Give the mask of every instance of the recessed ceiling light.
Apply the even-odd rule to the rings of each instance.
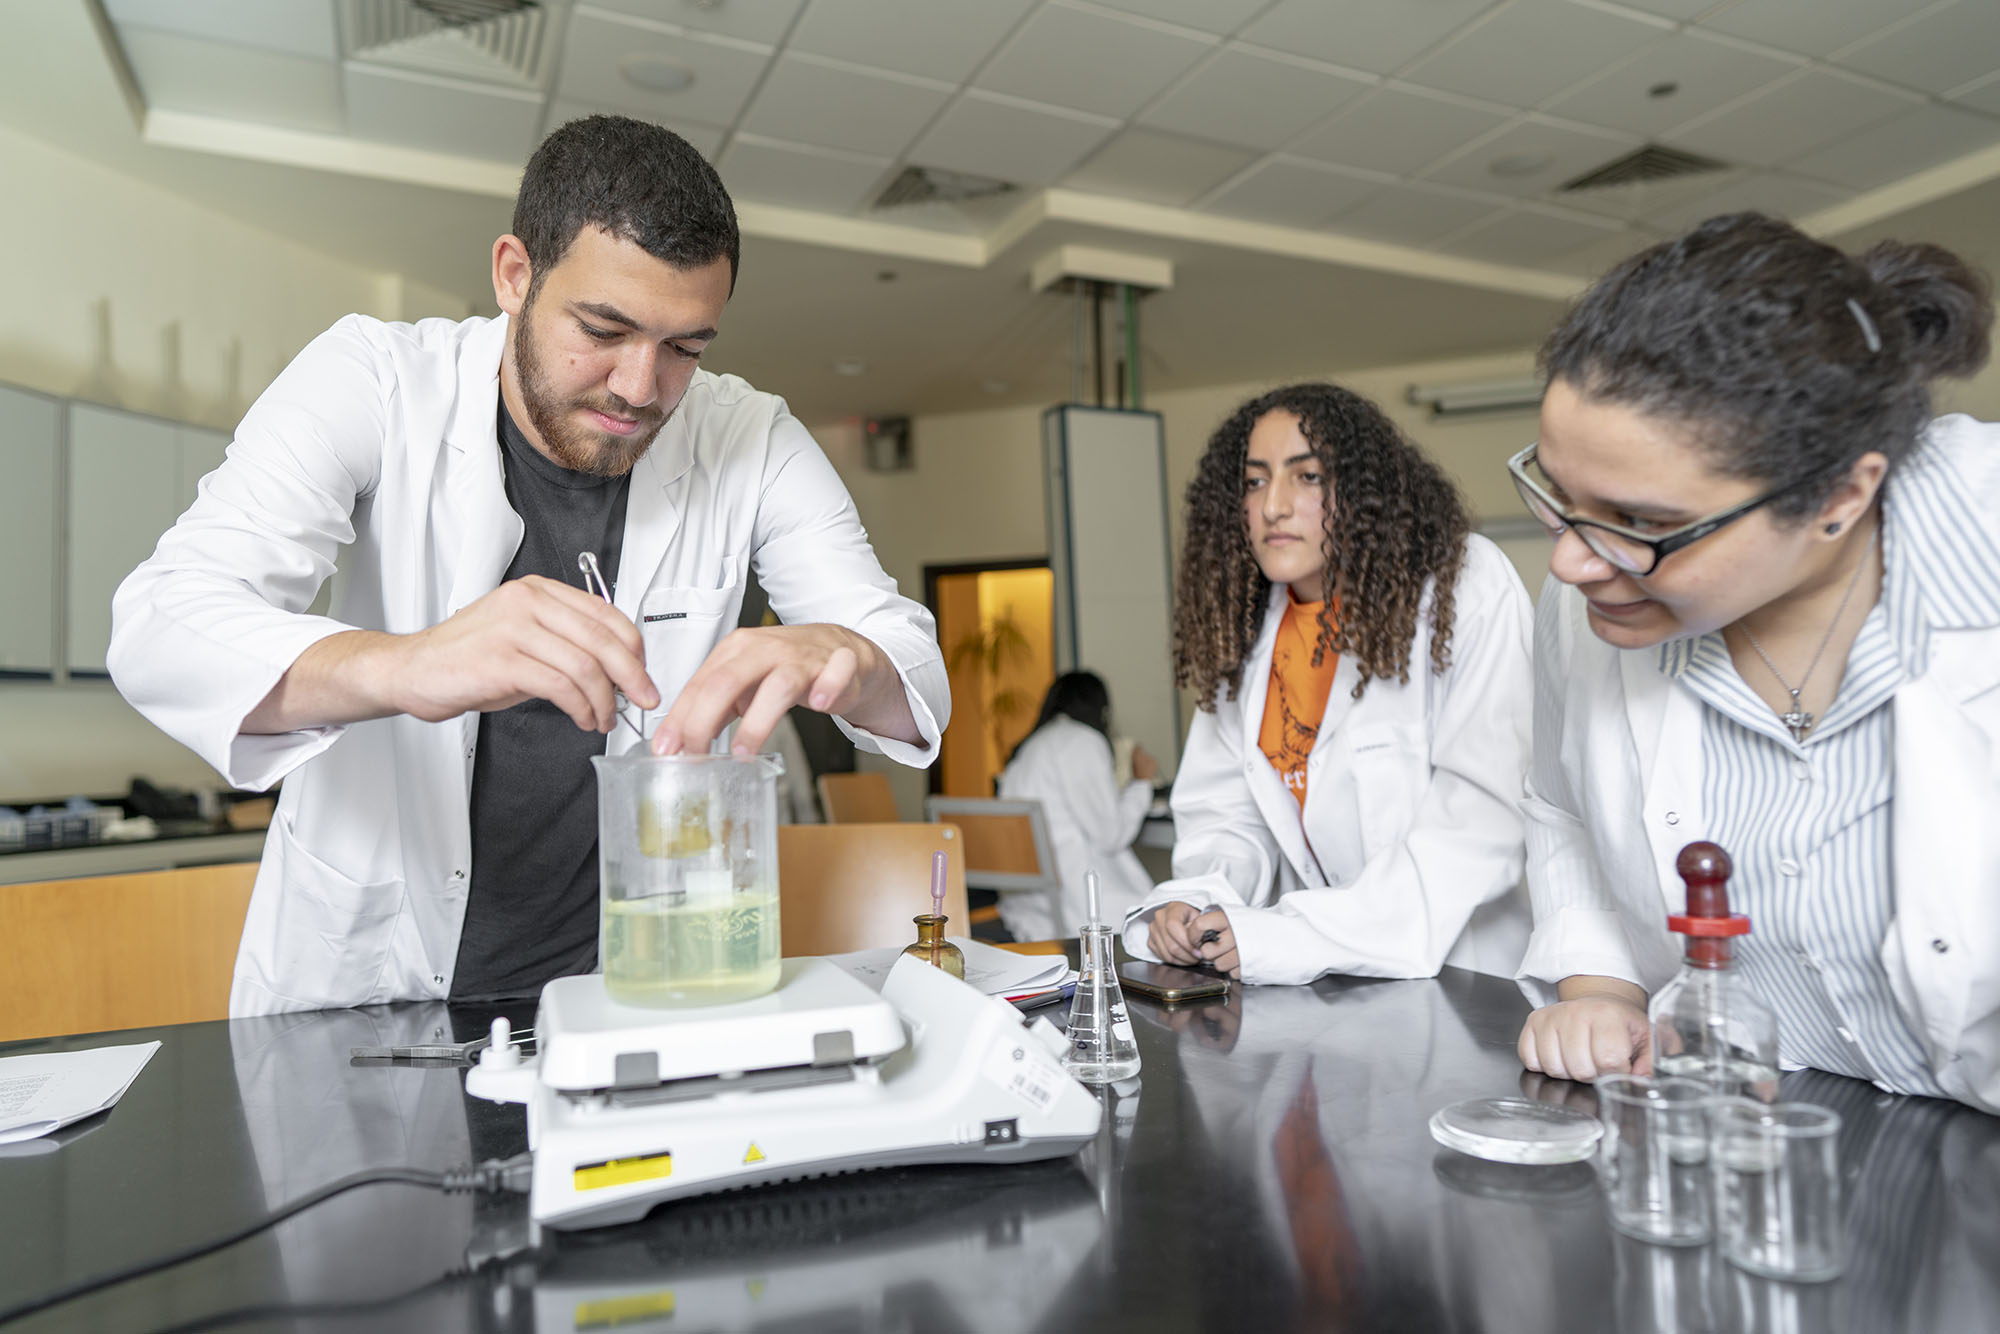
[[[694,82],[694,72],[683,65],[655,56],[641,55],[626,59],[620,66],[620,72],[627,82],[646,91],[661,93],[675,93],[683,90]]]
[[[1652,85],[1648,90],[1648,96],[1657,99],[1667,98],[1675,94],[1679,89],[1678,83],[1674,81],[1665,81]]]
[[[1516,154],[1498,158],[1489,164],[1489,172],[1496,176],[1509,179],[1516,179],[1531,176],[1553,165],[1553,157],[1546,154]]]
[[[836,359],[832,364],[832,369],[835,374],[845,377],[856,377],[861,375],[865,372],[866,366],[862,360],[853,358]]]
[[[892,269],[886,269],[879,271],[876,275],[877,281],[885,283],[896,281],[899,276],[898,272]]]

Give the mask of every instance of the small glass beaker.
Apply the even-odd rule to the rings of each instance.
[[[1621,1232],[1646,1242],[1670,1245],[1700,1245],[1712,1237],[1708,1110],[1714,1100],[1706,1084],[1687,1078],[1609,1075],[1595,1081],[1604,1133],[1599,1143],[1598,1165],[1612,1225]]]
[[[1068,1016],[1069,1047],[1062,1059],[1063,1068],[1078,1080],[1088,1084],[1111,1084],[1131,1077],[1140,1070],[1140,1057],[1113,960],[1111,926],[1092,922],[1081,929],[1081,968]]]
[[[1837,1141],[1841,1118],[1829,1109],[1805,1103],[1764,1104],[1749,1098],[1723,1099],[1714,1111],[1714,1134],[1718,1162],[1722,1249],[1726,1260],[1752,1273],[1781,1280],[1822,1281],[1839,1276],[1844,1260]]]
[[[776,849],[776,779],[783,769],[777,756],[688,755],[660,757],[642,753],[593,757],[598,780],[601,925],[600,954],[608,992],[621,1003],[653,1007],[703,1006],[747,999],[772,991],[780,977],[780,928]]]

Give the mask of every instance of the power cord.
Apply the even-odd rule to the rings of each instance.
[[[477,1165],[440,1172],[411,1168],[381,1168],[342,1177],[282,1206],[258,1220],[224,1235],[142,1262],[76,1282],[29,1301],[0,1310],[0,1326],[30,1314],[72,1301],[79,1297],[200,1258],[256,1235],[332,1198],[361,1187],[378,1184],[404,1184],[428,1187],[447,1193],[518,1193],[527,1191],[532,1164],[529,1153],[502,1160],[488,1160]]]

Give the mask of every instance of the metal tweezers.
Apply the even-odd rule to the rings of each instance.
[[[489,1034],[464,1043],[422,1043],[399,1046],[357,1046],[350,1049],[350,1064],[359,1065],[411,1064],[442,1065],[469,1065],[476,1061],[479,1053],[490,1045],[491,1039]],[[534,1044],[534,1029],[514,1030],[509,1045],[526,1048]]]

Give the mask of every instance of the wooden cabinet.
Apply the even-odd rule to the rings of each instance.
[[[0,489],[0,676],[50,674],[56,662],[56,587],[59,538],[56,504],[63,404],[52,398],[0,385]]]

